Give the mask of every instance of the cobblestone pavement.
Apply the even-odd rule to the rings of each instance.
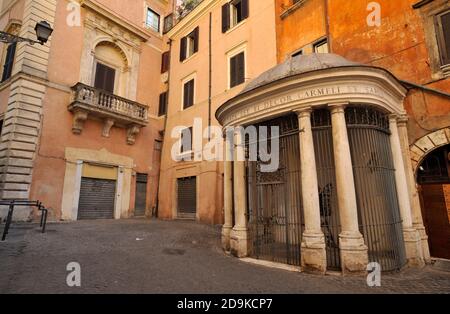
[[[49,224],[47,234],[40,234],[36,225],[23,224],[14,224],[7,242],[0,243],[0,293],[450,293],[450,273],[437,270],[430,266],[420,270],[408,269],[400,273],[382,275],[382,287],[376,288],[367,287],[365,278],[343,277],[334,275],[322,276],[291,272],[245,263],[237,259],[225,255],[220,248],[220,229],[191,222],[175,221],[170,222],[150,220],[122,220],[120,221],[91,221],[71,223]],[[69,288],[66,284],[66,265],[71,262],[78,262],[81,266],[81,288]]]

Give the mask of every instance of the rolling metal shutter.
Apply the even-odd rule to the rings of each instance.
[[[197,205],[196,198],[196,177],[190,177],[186,178],[178,179],[178,218],[183,218],[196,219],[196,209]]]
[[[110,180],[87,178],[83,177],[81,181],[80,196],[78,212],[78,220],[99,219],[113,219],[114,217],[115,193],[116,181]]]
[[[136,179],[136,189],[135,210],[135,215],[136,217],[140,217],[145,216],[146,205],[147,187],[148,175],[146,174],[137,174]]]

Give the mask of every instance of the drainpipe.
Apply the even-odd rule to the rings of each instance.
[[[210,141],[211,137],[211,131],[210,129],[211,125],[212,97],[212,12],[210,12],[209,17],[209,85],[208,106],[208,141]]]
[[[328,43],[328,45],[330,53],[334,52],[333,51],[332,48],[332,42],[330,29],[329,14],[329,9],[328,0],[324,0],[324,9],[325,21],[326,35]]]

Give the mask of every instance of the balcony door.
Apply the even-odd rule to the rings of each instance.
[[[116,71],[115,69],[98,62],[97,61],[96,67],[95,80],[94,87],[108,92],[110,93],[114,93]]]

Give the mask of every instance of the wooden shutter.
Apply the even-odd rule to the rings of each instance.
[[[186,59],[187,39],[188,38],[184,37],[181,39],[180,48],[180,60],[181,62],[185,60]]]
[[[236,56],[236,63],[237,71],[236,75],[237,75],[236,79],[236,83],[237,85],[242,84],[245,80],[245,56],[243,52]]]
[[[226,4],[222,6],[222,33],[223,33],[227,32],[230,28],[230,5],[231,4],[227,3]]]
[[[167,112],[168,97],[168,93],[166,92],[161,94],[160,93],[159,102],[159,109],[158,116],[162,116],[166,114]]]
[[[241,0],[242,10],[242,20],[243,20],[249,17],[249,0]]]
[[[115,69],[109,67],[100,63],[97,63],[96,72],[95,82],[94,87],[111,93],[114,93],[115,78]]]
[[[230,87],[233,87],[243,83],[245,80],[245,56],[243,52],[235,56],[230,59]]]
[[[169,51],[162,53],[162,60],[161,69],[161,73],[165,73],[165,72],[169,71],[170,67],[170,53]]]
[[[5,61],[2,77],[2,82],[10,78],[11,76],[14,62],[16,49],[16,43],[13,43],[8,46]]]
[[[442,41],[443,41],[441,45],[444,51],[443,52],[443,58],[444,64],[450,64],[450,12],[447,13],[441,16],[442,32]]]
[[[194,79],[192,79],[184,85],[183,105],[184,109],[186,109],[194,105]]]
[[[230,87],[233,87],[237,85],[236,80],[237,73],[237,69],[236,56],[235,56],[230,59]]]
[[[196,27],[194,31],[193,30],[194,47],[194,53],[198,52],[199,46],[199,27]]]

